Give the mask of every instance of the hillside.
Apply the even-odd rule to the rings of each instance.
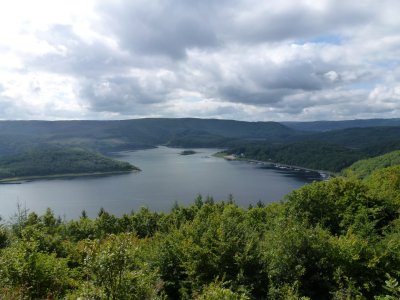
[[[277,162],[296,165],[309,168],[327,170],[336,172],[349,165],[359,159],[371,157],[400,149],[400,127],[388,126],[349,128],[337,130],[330,130],[325,132],[297,131],[275,122],[247,122],[228,120],[183,118],[184,119],[142,119],[111,121],[0,121],[0,156],[12,155],[27,152],[38,147],[82,148],[106,154],[117,151],[151,148],[160,145],[185,148],[196,148],[205,147],[231,149],[246,148],[248,158],[264,160],[264,156]],[[345,126],[397,124],[397,118],[387,120],[363,120],[341,121],[337,124],[348,124]],[[316,128],[320,123],[315,123]]]
[[[367,178],[370,174],[379,169],[382,169],[387,167],[398,166],[400,165],[400,151],[394,151],[389,153],[379,156],[367,159],[360,160],[356,162],[347,168],[343,170],[342,174],[348,177],[363,178]]]
[[[304,141],[318,141],[358,149],[376,155],[398,149],[400,145],[400,127],[381,127],[349,128],[324,132],[308,132],[295,130],[276,122],[249,122],[226,120],[185,118],[181,119],[141,119],[110,121],[0,121],[0,156],[28,150],[38,144],[46,144],[85,148],[105,153],[113,151],[141,149],[162,145],[185,147],[235,147],[251,143],[274,144],[287,144]],[[394,120],[382,120],[380,124],[397,124]],[[348,126],[356,126],[358,121],[348,121]],[[377,124],[370,120],[364,120],[365,124]]]
[[[108,158],[95,152],[77,148],[69,148],[43,147],[37,149],[10,156],[0,158],[0,180],[5,181],[15,178],[40,177],[59,175],[75,175],[96,173],[126,172],[140,169],[126,162],[123,162]]]
[[[364,153],[341,146],[327,143],[312,141],[304,141],[306,142],[301,142],[283,145],[258,145],[239,147],[224,151],[228,154],[234,154],[240,156],[245,159],[251,159],[284,164],[308,168],[318,170],[322,170],[336,172],[358,160],[365,157]]]
[[[318,140],[318,141],[327,142],[361,150],[364,149],[374,153],[380,154],[381,149],[385,149],[386,145],[392,145],[394,148],[400,144],[400,127],[370,127],[366,128],[352,128],[321,133],[313,134],[308,136],[309,139]]]
[[[302,131],[324,132],[328,131],[345,129],[350,128],[354,128],[377,127],[400,126],[400,118],[394,118],[392,119],[361,119],[353,120],[331,121],[322,121],[300,122],[280,122],[284,125],[295,130]]]
[[[167,145],[185,147],[217,147],[224,146],[228,142],[237,144],[237,141],[247,141],[260,140],[266,142],[283,142],[300,134],[276,122],[245,122],[229,120],[201,119],[186,118],[182,119],[161,119],[142,119],[111,121],[0,121],[0,155],[4,155],[29,148],[38,143],[46,143],[74,147],[89,148],[104,153],[121,150],[150,148],[159,145]],[[14,142],[9,143],[10,139],[21,141],[21,143]]]

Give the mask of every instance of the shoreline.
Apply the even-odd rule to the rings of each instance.
[[[318,173],[324,181],[325,180],[336,176],[337,175],[333,172],[324,170],[318,170],[305,167],[274,162],[270,162],[251,159],[245,158],[241,158],[234,155],[230,155],[218,154],[219,155],[214,155],[215,157],[224,158],[225,160],[232,161],[244,161],[246,162],[260,164],[272,167],[278,169],[285,169],[290,170],[311,172]]]
[[[22,184],[23,182],[27,182],[36,180],[49,179],[71,178],[78,177],[88,177],[95,176],[110,175],[114,175],[132,173],[140,172],[140,170],[137,170],[133,169],[135,170],[121,171],[113,171],[103,172],[73,173],[57,174],[47,175],[27,176],[15,177],[0,179],[0,184]]]

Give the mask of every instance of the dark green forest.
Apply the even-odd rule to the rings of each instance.
[[[13,155],[5,156],[0,158],[0,179],[17,178],[35,176],[44,176],[70,174],[79,174],[128,171],[139,170],[138,168],[126,162],[118,161],[104,156],[93,151],[78,148],[44,147],[45,146]]]
[[[49,208],[41,217],[20,207],[11,222],[3,222],[0,228],[0,299],[231,299],[364,299],[387,300],[399,299],[400,261],[400,166],[393,166],[376,170],[364,180],[342,177],[307,185],[289,194],[283,202],[266,205],[260,202],[247,208],[238,207],[232,197],[218,202],[211,197],[203,198],[199,195],[191,206],[185,207],[175,204],[169,213],[151,211],[145,208],[117,217],[101,209],[96,219],[89,219],[84,211],[79,219],[66,221],[56,217]]]
[[[318,141],[306,141],[296,143],[280,145],[251,145],[233,148],[223,152],[229,155],[234,154],[241,158],[277,163],[308,168],[318,170],[322,170],[334,172],[338,172],[344,168],[361,159],[366,157],[368,155],[359,151],[342,146]]]

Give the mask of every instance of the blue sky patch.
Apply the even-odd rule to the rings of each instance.
[[[295,44],[299,44],[301,45],[309,43],[316,44],[326,44],[341,45],[345,42],[346,38],[344,36],[338,35],[323,35],[315,37],[308,39],[304,39],[295,41]]]

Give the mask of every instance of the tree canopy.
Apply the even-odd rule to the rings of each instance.
[[[398,284],[400,277],[400,201],[399,194],[400,170],[398,166],[377,170],[364,180],[342,177],[307,185],[289,194],[284,202],[265,205],[260,203],[247,209],[236,206],[232,197],[224,201],[215,201],[210,196],[204,199],[199,194],[192,206],[184,207],[176,204],[169,213],[153,212],[146,208],[120,216],[112,215],[101,209],[96,219],[89,219],[84,211],[78,220],[62,221],[49,209],[41,216],[20,210],[11,224],[0,225],[0,298],[6,299],[244,299],[397,299],[400,293]]]

